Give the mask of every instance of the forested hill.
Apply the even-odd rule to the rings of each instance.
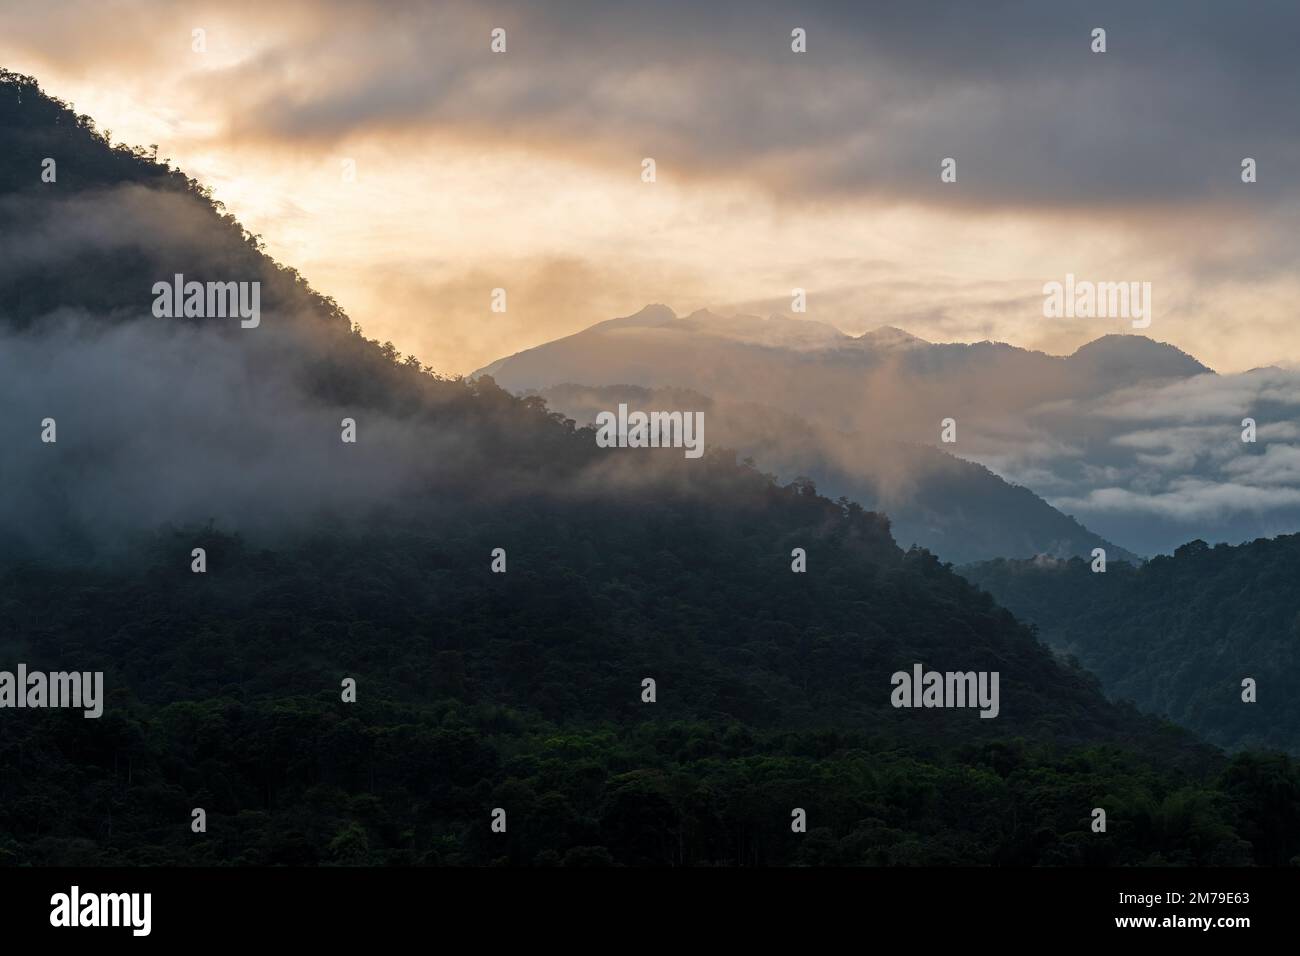
[[[879,523],[810,494],[740,481],[736,472],[711,476],[723,498],[675,496],[565,504],[521,500],[425,528],[360,535],[327,531],[269,550],[200,528],[160,534],[133,560],[105,569],[24,564],[0,574],[0,607],[8,624],[2,657],[34,668],[104,670],[108,697],[103,718],[7,710],[0,750],[0,856],[14,863],[968,863],[1284,863],[1300,853],[1300,826],[1276,807],[1300,807],[1300,774],[1284,757],[1242,756],[1228,764],[1178,732],[1104,701],[1088,674],[1059,665],[1017,622],[923,552],[900,554],[881,539]],[[996,669],[1001,675],[1000,714],[983,720],[974,709],[903,710],[889,706],[890,674],[917,662],[940,669]],[[791,574],[787,546],[807,546],[809,572]],[[492,834],[489,813],[500,806],[509,812],[509,835]],[[507,572],[490,572],[490,547],[507,549]],[[208,573],[190,573],[193,546],[206,548]],[[790,832],[792,808],[808,812],[809,833]],[[1092,808],[1108,811],[1108,833],[1090,832]],[[207,834],[189,831],[192,808],[206,809]],[[343,680],[356,680],[356,703],[341,701]],[[645,702],[645,679],[655,680],[655,702]]]
[[[0,399],[5,405],[0,516],[0,669],[103,671],[106,701],[98,719],[67,710],[0,709],[0,861],[12,863],[573,863],[1280,863],[1300,854],[1300,824],[1272,808],[1300,806],[1300,775],[1287,759],[1249,755],[1230,762],[1185,733],[1106,702],[1090,675],[1057,662],[1028,629],[924,551],[901,552],[882,517],[820,496],[806,482],[784,487],[719,452],[689,461],[677,450],[597,449],[593,434],[485,382],[447,381],[359,334],[336,307],[269,259],[190,182],[108,142],[26,81],[0,81],[0,175],[5,256],[0,257]],[[206,280],[267,282],[262,323],[153,317],[150,285],[175,271]],[[1000,674],[999,714],[984,720],[974,708],[894,709],[890,674],[913,666]],[[39,181],[44,151],[59,160],[57,182]],[[1091,811],[1108,811],[1108,832],[1091,832]],[[807,833],[791,831],[792,808],[807,811]],[[508,812],[508,832],[491,831],[492,809]],[[44,418],[58,423],[57,442],[41,441]],[[793,550],[806,550],[807,571],[792,572]],[[339,440],[345,418],[355,422],[357,442]],[[206,811],[206,831],[191,829],[194,808]]]
[[[1300,586],[1294,571],[1300,564],[1300,534],[1232,546],[1194,541],[1137,569],[1125,564],[1110,564],[1105,573],[1093,573],[1085,561],[1053,562],[992,561],[963,568],[962,573],[1039,630],[1039,637],[1077,658],[1099,677],[1109,695],[1135,702],[1142,710],[1166,716],[1227,748],[1267,747],[1300,752]],[[1256,680],[1257,701],[1242,702],[1243,679]]]
[[[260,280],[263,308],[285,322],[289,316],[308,315],[321,323],[348,329],[348,320],[332,299],[317,294],[295,270],[278,264],[263,252],[260,238],[247,232],[202,185],[167,163],[152,160],[153,148],[113,146],[88,116],[79,115],[66,104],[43,93],[33,79],[0,69],[0,130],[5,140],[0,162],[0,237],[6,255],[0,270],[0,319],[20,328],[55,314],[82,311],[103,318],[126,319],[150,315],[152,283],[181,273],[198,280]]]
[[[448,380],[393,347],[366,339],[332,299],[316,293],[296,271],[280,265],[197,183],[125,146],[111,147],[90,121],[44,95],[30,79],[0,73],[0,391],[9,404],[0,424],[0,475],[8,489],[0,504],[0,558],[6,553],[84,554],[110,551],[134,531],[166,523],[215,520],[220,527],[269,535],[312,527],[321,513],[362,525],[378,510],[432,512],[523,490],[560,490],[562,477],[593,466],[588,483],[646,481],[645,468],[624,469],[535,400],[520,402],[486,381]],[[256,328],[243,328],[238,318],[156,318],[153,286],[178,274],[187,281],[260,283],[261,318]],[[57,423],[57,445],[31,441],[47,417]],[[339,442],[343,418],[356,422],[356,445]],[[55,182],[43,182],[44,158],[55,160]]]

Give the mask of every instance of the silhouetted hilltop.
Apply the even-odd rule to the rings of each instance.
[[[1209,373],[1213,371],[1193,357],[1171,345],[1154,341],[1144,336],[1109,334],[1079,347],[1067,360],[1072,366],[1085,369],[1100,381],[1112,380],[1124,384],[1156,378],[1180,378]]]

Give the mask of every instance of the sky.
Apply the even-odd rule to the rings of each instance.
[[[1151,282],[1154,317],[1145,334],[1180,347],[1220,372],[1300,363],[1300,323],[1296,322],[1300,220],[1300,4],[1276,2],[972,3],[571,2],[363,3],[345,0],[197,3],[128,0],[0,1],[0,67],[30,74],[121,142],[149,146],[202,182],[283,262],[339,301],[366,333],[453,375],[659,301],[682,315],[697,310],[789,313],[793,288],[807,289],[807,316],[853,333],[892,324],[932,341],[998,340],[1063,355],[1106,332],[1131,331],[1123,319],[1045,318],[1043,284],[1065,279]],[[1256,160],[1258,182],[1242,183],[1242,158]],[[941,161],[956,159],[956,182],[940,181]],[[1106,29],[1106,52],[1092,52],[1094,28]],[[506,289],[506,312],[491,311],[495,288]],[[806,30],[806,53],[791,50],[794,29]],[[492,52],[492,30],[505,30],[505,52]],[[655,160],[655,182],[643,182],[644,159]]]

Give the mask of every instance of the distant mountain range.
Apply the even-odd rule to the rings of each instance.
[[[976,426],[987,418],[1049,402],[1168,379],[1205,374],[1211,370],[1176,348],[1138,336],[1107,335],[1063,358],[999,343],[932,344],[893,327],[882,327],[854,337],[820,322],[786,316],[720,316],[703,309],[680,319],[665,305],[650,305],[634,315],[599,323],[581,332],[491,363],[470,377],[486,374],[510,390],[536,390],[567,382],[688,388],[737,401],[779,402],[788,411],[844,426],[871,423],[873,432],[886,431],[903,440],[938,441],[939,419],[952,416]],[[914,391],[896,406],[881,400],[906,387]]]
[[[1062,514],[1042,525],[1027,506],[1024,532],[1014,546],[1058,554],[1084,552],[1095,536],[1142,555],[1166,552],[1195,537],[1233,543],[1300,529],[1300,454],[1294,422],[1300,415],[1300,375],[1270,367],[1236,375],[1220,375],[1177,348],[1137,335],[1105,335],[1064,357],[999,343],[934,344],[888,326],[853,337],[823,323],[785,316],[720,316],[703,310],[679,319],[667,306],[655,305],[492,363],[478,372],[517,394],[573,385],[684,389],[730,405],[764,406],[835,439],[820,451],[827,460],[856,459],[848,470],[861,484],[847,487],[827,471],[809,476],[870,498],[882,472],[897,470],[877,448],[924,445],[981,465],[1009,483],[1031,489]],[[916,523],[896,495],[880,506],[895,509],[899,524],[940,554],[988,554],[991,545],[967,518],[991,491],[960,492],[949,482],[947,500],[922,495],[913,504],[929,518]],[[1246,417],[1258,424],[1257,442],[1240,440]],[[942,421],[955,421],[955,443],[941,441]],[[1080,524],[1067,535],[1059,518]],[[922,494],[924,470],[911,484]],[[807,445],[806,435],[792,435],[790,443]],[[844,443],[852,443],[858,454],[845,456]],[[997,522],[1014,520],[995,508]]]

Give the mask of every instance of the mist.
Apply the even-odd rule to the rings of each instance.
[[[509,389],[542,395],[582,422],[606,395],[583,395],[569,385],[648,388],[681,409],[708,400],[717,419],[712,434],[787,479],[802,474],[819,477],[819,490],[860,500],[891,515],[904,545],[912,537],[941,554],[971,554],[968,544],[951,540],[954,521],[1017,555],[1087,553],[1099,538],[1140,555],[1167,553],[1195,538],[1232,543],[1293,531],[1300,525],[1300,454],[1294,422],[1300,409],[1300,375],[1275,367],[1221,376],[1184,352],[1139,335],[1104,336],[1064,358],[990,342],[969,345],[929,344],[896,329],[878,329],[855,338],[823,324],[781,316],[717,316],[703,311],[677,320],[667,307],[658,306],[494,363],[484,370]],[[1011,489],[987,480],[995,475],[1020,489],[1019,506],[1033,510],[1036,494],[1061,513],[1049,532],[1007,539],[1014,525],[1035,523],[1009,507]],[[1245,418],[1256,420],[1255,441],[1243,441]],[[1070,515],[1096,535],[1082,535]]]

